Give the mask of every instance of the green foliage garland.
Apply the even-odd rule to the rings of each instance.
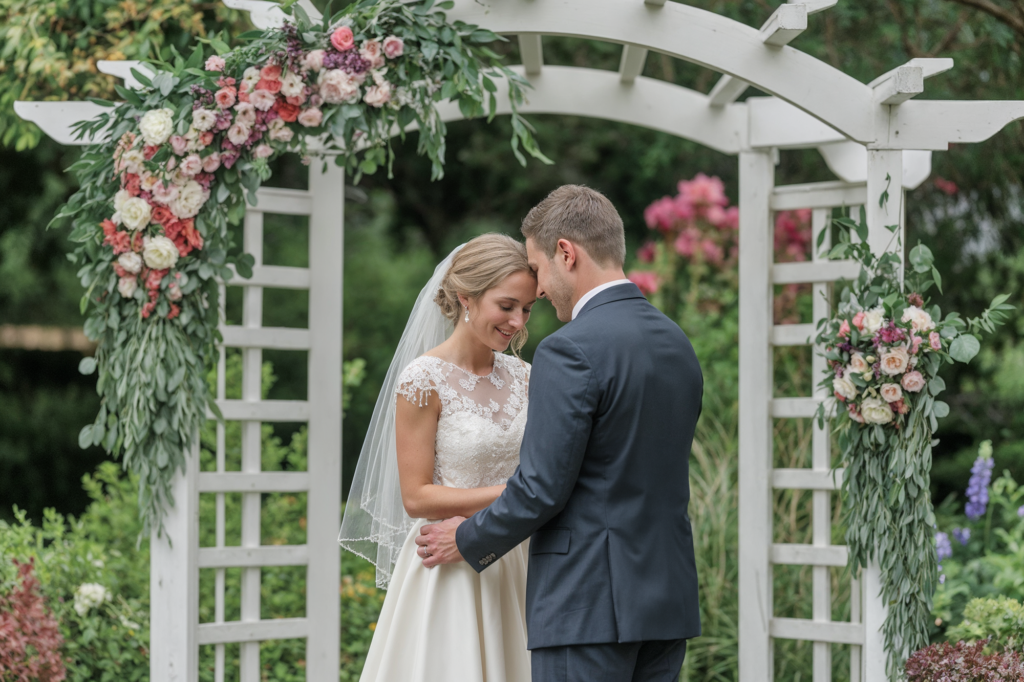
[[[521,149],[546,163],[525,120],[516,112],[528,83],[506,67],[485,44],[500,38],[489,31],[460,22],[449,23],[433,1],[365,0],[314,23],[297,4],[287,9],[292,19],[282,27],[243,34],[244,46],[233,51],[219,39],[200,39],[216,53],[207,58],[202,45],[186,57],[176,53],[172,62],[152,62],[149,71],[133,70],[143,90],[116,87],[124,103],[92,100],[110,110],[78,127],[81,136],[109,140],[89,147],[72,169],[82,186],[54,220],[72,219],[73,260],[86,293],[81,302],[87,336],[99,342],[96,357],[82,360],[81,372],[99,371],[97,389],[103,401],[95,422],[81,429],[80,446],[101,445],[139,476],[143,533],[162,530],[163,511],[174,503],[169,484],[193,445],[208,409],[220,416],[202,377],[213,360],[218,341],[218,283],[234,275],[251,276],[252,257],[235,253],[227,226],[244,218],[247,202],[255,206],[257,188],[270,177],[269,161],[283,152],[298,152],[306,158],[329,154],[357,179],[392,162],[391,136],[415,124],[419,128],[418,152],[431,159],[434,179],[443,176],[445,128],[436,108],[440,100],[455,100],[465,116],[495,115],[499,80],[504,82],[512,108],[512,152],[525,164]]]
[[[819,321],[816,343],[823,347],[829,364],[821,384],[838,400],[835,421],[843,468],[842,496],[850,568],[855,572],[875,560],[881,569],[882,599],[888,609],[883,629],[889,678],[899,680],[906,655],[927,645],[932,598],[938,581],[937,559],[932,529],[935,525],[929,480],[938,419],[948,416],[949,406],[936,398],[946,387],[938,373],[943,363],[969,362],[981,347],[977,336],[1005,322],[1013,307],[1004,303],[1009,296],[999,295],[979,318],[965,320],[956,312],[943,315],[937,305],[929,307],[923,294],[942,281],[928,247],[918,244],[909,254],[910,269],[904,279],[902,257],[890,251],[878,256],[871,252],[863,208],[859,224],[845,218],[832,221],[838,227],[839,243],[829,252],[829,258],[852,258],[863,265],[858,279],[842,289],[835,317]],[[827,407],[822,403],[816,416],[823,427]]]

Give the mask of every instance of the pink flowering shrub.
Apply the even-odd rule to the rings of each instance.
[[[658,233],[658,239],[647,242],[637,252],[638,261],[652,265],[652,270],[633,270],[629,276],[648,295],[660,294],[659,302],[671,316],[681,305],[705,311],[722,309],[721,290],[737,288],[739,208],[731,205],[721,179],[698,173],[693,179],[680,181],[677,186],[678,194],[657,199],[645,209],[644,216],[647,226]],[[810,251],[811,233],[810,210],[780,212],[776,217],[775,242],[776,260],[782,262],[806,260]],[[800,293],[809,293],[809,288],[788,284],[776,299],[776,322],[796,322],[796,302]]]
[[[1019,682],[1024,679],[1024,665],[1018,652],[1011,651],[987,655],[983,654],[987,642],[981,641],[969,645],[961,641],[956,644],[946,643],[934,644],[916,652],[907,660],[905,668],[908,682]]]
[[[13,562],[17,568],[17,582],[7,595],[0,592],[0,678],[6,682],[59,682],[66,677],[65,665],[60,653],[63,642],[57,620],[47,607],[41,594],[39,581],[34,574],[34,559],[24,564],[14,558]]]

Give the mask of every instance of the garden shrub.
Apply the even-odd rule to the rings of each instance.
[[[986,651],[1002,651],[1009,650],[1024,651],[1024,608],[1018,600],[1002,596],[992,599],[973,599],[964,610],[964,620],[947,631],[947,637],[952,641],[962,640],[972,643],[985,640],[988,644]]]
[[[914,653],[906,663],[907,682],[1020,682],[1024,677],[1024,663],[1017,652],[1005,652],[985,655],[985,642],[970,644],[961,641],[955,644],[947,643],[933,644]]]
[[[34,575],[34,560],[23,563],[13,558],[13,563],[17,570],[17,584],[5,595],[0,595],[0,680],[29,680],[41,682],[59,682],[67,677],[65,667],[59,652],[63,642],[56,619],[46,605],[39,591],[39,581]]]

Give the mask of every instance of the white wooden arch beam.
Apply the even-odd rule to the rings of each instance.
[[[790,47],[768,48],[759,30],[707,11],[674,2],[659,6],[648,3],[625,3],[620,0],[564,0],[560,2],[541,0],[503,0],[483,5],[473,0],[455,0],[455,7],[447,12],[449,17],[484,26],[499,34],[538,33],[575,36],[634,45],[689,61],[738,78],[792,103],[831,125],[848,137],[863,142],[874,141],[874,118],[871,114],[873,91],[864,84],[823,62]]]

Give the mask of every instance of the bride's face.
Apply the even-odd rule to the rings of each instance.
[[[515,333],[524,328],[529,318],[531,309],[536,300],[536,281],[530,272],[518,272],[511,275],[476,299],[468,299],[470,321],[467,326],[463,318],[459,326],[464,326],[483,343],[494,350],[501,352],[505,351]]]

